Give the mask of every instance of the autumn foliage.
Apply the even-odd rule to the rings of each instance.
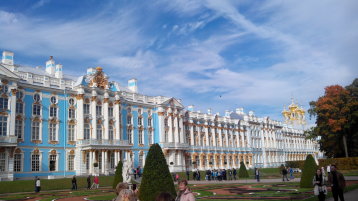
[[[357,111],[358,107],[358,79],[356,79],[350,86],[344,87],[337,85],[329,86],[325,88],[325,94],[316,101],[312,101],[310,104],[311,107],[309,111],[310,115],[316,116],[316,127],[311,129],[308,133],[311,137],[316,137],[320,136],[320,141],[321,149],[326,152],[327,156],[332,157],[357,156],[358,154],[357,148],[353,144],[358,142],[358,135],[357,131],[358,115]]]

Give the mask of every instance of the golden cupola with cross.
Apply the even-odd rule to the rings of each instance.
[[[285,123],[293,125],[304,125],[306,124],[305,115],[305,110],[301,107],[296,104],[292,98],[292,103],[287,107],[289,108],[284,107],[282,114],[284,118]]]

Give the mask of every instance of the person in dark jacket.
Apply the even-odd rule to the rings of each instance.
[[[339,197],[341,201],[344,201],[344,197],[343,192],[346,185],[345,179],[342,173],[338,172],[336,166],[337,165],[331,165],[330,171],[332,172],[328,175],[328,183],[330,184],[332,191],[333,196],[335,201],[338,201],[338,197]]]
[[[237,172],[235,168],[233,168],[233,179],[236,180],[236,178]]]
[[[87,189],[91,189],[91,175],[88,175],[87,180]]]
[[[287,181],[289,181],[287,176],[288,172],[286,168],[287,167],[283,167],[282,171],[282,175],[283,177],[282,178],[284,182],[285,180],[284,181],[285,177]]]
[[[73,176],[72,181],[72,190],[77,190],[77,183],[76,176]]]
[[[321,169],[317,169],[316,174],[314,177],[313,181],[314,189],[314,195],[318,196],[318,200],[321,201],[325,201],[325,198],[327,194],[326,181],[326,179],[324,175],[322,174]]]
[[[189,180],[190,175],[190,171],[188,170],[186,170],[187,180]]]

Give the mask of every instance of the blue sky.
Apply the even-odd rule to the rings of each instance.
[[[223,114],[225,110],[233,110],[238,107],[244,107],[245,112],[252,110],[259,116],[269,116],[274,119],[281,120],[281,112],[284,105],[289,105],[292,97],[307,109],[309,101],[316,99],[324,93],[324,87],[332,84],[349,85],[358,75],[358,36],[358,1],[309,0],[291,1],[274,0],[268,1],[234,0],[204,0],[200,1],[186,0],[117,1],[101,0],[74,1],[70,0],[0,0],[0,49],[13,51],[15,55],[15,63],[33,66],[43,66],[50,55],[54,56],[56,62],[62,64],[66,74],[83,75],[88,67],[102,66],[111,79],[126,85],[127,80],[134,77],[138,79],[139,90],[142,94],[171,96],[181,99],[185,105],[195,105],[195,109],[203,111],[212,108],[213,112]]]

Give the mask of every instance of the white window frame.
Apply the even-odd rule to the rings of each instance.
[[[75,119],[76,117],[76,113],[75,108],[69,108],[68,111],[68,118],[71,119]]]
[[[40,121],[31,121],[31,140],[42,140],[42,122]],[[38,139],[33,138],[34,136],[33,134],[34,130],[33,132],[34,126],[33,128],[33,123],[37,123],[39,124],[38,129],[39,127]]]
[[[49,122],[48,127],[49,125],[48,129],[48,133],[49,141],[57,141],[58,139],[58,134],[57,136],[58,131],[58,127],[57,129],[58,124]]]
[[[0,97],[0,103],[1,101],[0,107],[1,105],[0,110],[1,111],[8,110],[9,106],[9,98],[7,97]]]
[[[84,137],[83,135],[84,139],[90,139],[91,137],[91,129],[90,124],[86,123],[84,125],[84,129],[83,127],[84,131],[83,129],[84,135]],[[87,137],[89,138],[86,138],[86,134],[88,131],[88,136]],[[85,126],[88,125],[88,127]]]
[[[38,172],[42,171],[42,154],[40,153],[37,154],[31,153],[31,172]],[[34,155],[38,155],[39,157],[39,162],[38,167],[39,165],[39,170],[38,171],[34,170],[32,169],[34,169],[33,164],[33,157]]]
[[[109,108],[108,106],[108,117],[114,117],[114,109],[111,105]]]
[[[8,128],[9,124],[8,121],[8,117],[6,116],[0,116],[0,136],[7,136],[8,132]]]
[[[73,154],[68,154],[67,157],[67,170],[70,171],[75,171],[75,155]],[[72,168],[71,170],[71,166],[72,164]],[[71,159],[71,157],[72,157],[74,158]],[[72,160],[72,163],[71,161]]]
[[[68,141],[75,141],[75,129],[76,131],[75,126],[74,124],[68,124],[67,133],[68,131]]]
[[[103,108],[102,105],[96,105],[96,116],[103,116],[103,110],[102,112]]]
[[[129,144],[133,144],[133,129],[127,128],[127,134],[128,142]]]
[[[88,103],[84,103],[83,106],[83,114],[85,115],[89,115],[90,113],[90,104]]]
[[[109,125],[108,130],[108,138],[109,140],[113,140],[114,138],[114,127],[111,125]]]
[[[24,159],[23,161],[24,157],[23,159],[23,153],[15,153],[14,156],[14,169],[13,167],[15,173],[16,172],[21,172],[23,171]],[[19,166],[20,170],[18,171],[16,171],[16,161],[19,161],[16,159],[16,155],[20,155],[20,161],[19,159],[20,164]]]
[[[48,158],[48,168],[50,169],[47,169],[51,172],[55,172],[58,171],[58,154],[53,154],[49,153]],[[50,166],[51,163],[50,162],[52,161],[51,158],[52,157],[54,156],[55,158],[55,170],[50,170],[51,167]]]
[[[52,118],[57,118],[58,112],[58,108],[55,106],[50,106],[49,111],[49,117]]]
[[[24,114],[24,103],[22,102],[17,101],[16,104],[16,108],[15,111],[16,109],[16,114]],[[19,106],[21,103],[21,107]]]
[[[38,103],[34,104],[32,106],[32,116],[42,116],[42,105]],[[39,112],[37,114],[38,109],[37,111],[37,108],[36,109],[35,111],[35,107],[40,107],[39,108]]]
[[[148,142],[149,146],[151,144],[153,144],[153,131],[152,130],[148,130]]]
[[[15,122],[15,137],[16,135],[19,139],[23,139],[24,137],[24,120],[22,119],[16,119]],[[21,122],[21,128],[18,123],[18,122]],[[19,137],[19,133],[21,136],[22,137]]]
[[[98,140],[102,140],[103,138],[103,128],[102,124],[97,124],[96,131],[96,139]]]
[[[144,144],[143,139],[143,130],[138,130],[138,144]]]
[[[3,169],[0,168],[0,172],[6,172],[8,168],[7,167],[7,162],[8,162],[7,160],[8,156],[7,158],[7,153],[5,152],[0,152],[0,164],[3,164],[1,165],[0,166],[0,167],[3,166]]]

